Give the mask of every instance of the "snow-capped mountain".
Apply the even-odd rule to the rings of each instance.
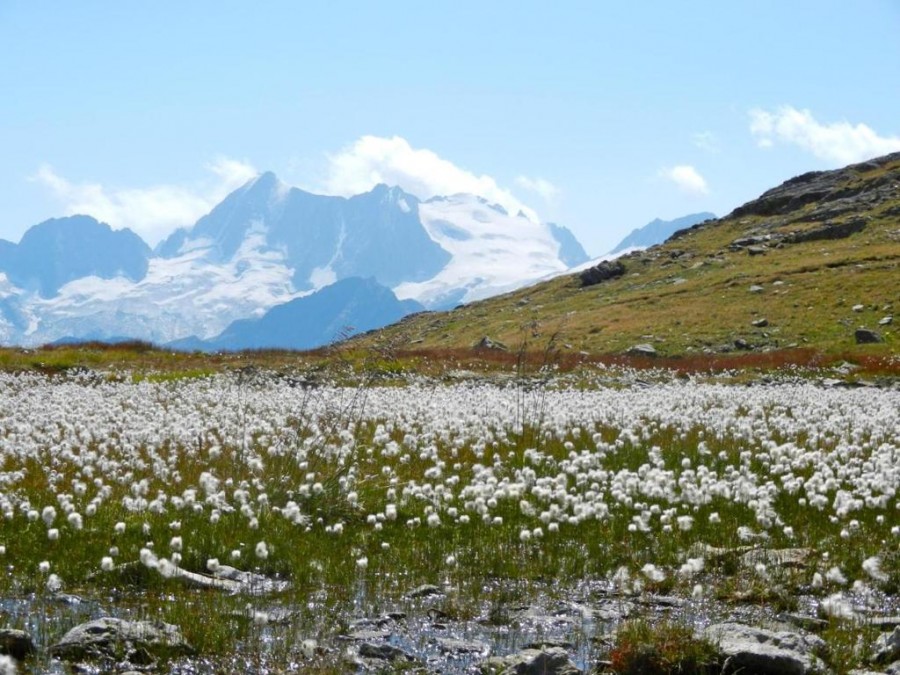
[[[564,270],[588,257],[567,229],[535,222],[471,195],[437,197],[424,202],[396,187],[378,185],[369,192],[348,198],[318,195],[285,185],[272,173],[264,173],[232,193],[193,226],[176,231],[152,250],[130,230],[115,231],[90,217],[78,216],[48,221],[30,229],[17,245],[0,240],[0,339],[6,344],[38,344],[66,338],[132,337],[162,343],[190,337],[206,340],[219,335],[235,321],[260,318],[269,310],[350,277],[363,277],[394,291],[397,299],[416,301],[407,307],[441,308],[499,293]]]

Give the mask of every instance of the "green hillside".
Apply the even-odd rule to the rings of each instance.
[[[679,232],[663,245],[621,257],[622,275],[588,286],[576,273],[447,312],[419,314],[381,332],[379,336],[418,350],[470,348],[486,338],[516,351],[523,343],[536,350],[556,335],[556,344],[569,351],[616,355],[639,344],[650,344],[662,356],[741,351],[769,351],[794,347],[809,347],[830,352],[863,350],[875,354],[895,353],[899,343],[893,313],[900,305],[900,152],[835,171],[808,173],[790,180],[726,216]],[[874,331],[881,343],[858,345],[857,330],[862,328]]]

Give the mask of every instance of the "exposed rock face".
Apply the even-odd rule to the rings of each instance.
[[[604,261],[595,266],[581,272],[579,276],[582,287],[592,286],[607,280],[615,278],[624,275],[626,269],[624,264],[618,259],[613,261]]]
[[[495,657],[487,660],[481,667],[482,673],[494,675],[581,675],[582,671],[575,666],[564,649],[552,647],[544,650],[534,649],[526,649],[516,654],[504,657]]]
[[[827,223],[822,226],[803,231],[792,232],[785,236],[784,241],[788,243],[797,243],[822,240],[832,240],[845,238],[864,230],[867,224],[867,220],[863,218],[855,218],[845,222],[836,224]]]
[[[51,655],[66,661],[77,661],[102,658],[124,659],[134,663],[146,663],[154,657],[165,656],[188,655],[195,652],[184,638],[178,626],[161,622],[141,621],[128,621],[116,618],[105,617],[73,627],[57,644],[51,646]]]
[[[723,669],[723,673],[754,673],[758,675],[805,675],[820,672],[824,667],[816,653],[825,650],[825,643],[820,638],[792,632],[775,632],[738,623],[722,623],[709,626],[704,632],[705,637],[718,646],[723,656],[727,657]]]
[[[791,179],[779,186],[766,192],[762,196],[735,209],[730,216],[741,217],[753,215],[770,216],[789,214],[809,204],[818,203],[817,207],[802,217],[808,221],[817,221],[835,217],[851,211],[858,211],[864,206],[869,209],[880,203],[900,196],[896,183],[896,176],[889,173],[874,179],[862,182],[856,180],[858,175],[877,170],[883,166],[900,160],[900,153],[894,153],[864,163],[852,165],[839,170],[810,172]]]

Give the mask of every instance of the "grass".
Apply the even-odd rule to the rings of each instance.
[[[692,627],[669,620],[652,623],[644,619],[625,621],[616,634],[615,643],[609,655],[610,665],[608,670],[619,675],[712,675],[721,671],[721,664],[717,651],[713,645],[704,639],[696,637]]]

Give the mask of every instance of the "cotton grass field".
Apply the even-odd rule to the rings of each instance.
[[[897,613],[900,535],[900,391],[887,389],[828,389],[794,378],[769,386],[726,386],[683,378],[654,378],[627,372],[615,384],[589,372],[577,378],[440,381],[416,377],[395,385],[358,384],[307,386],[294,379],[254,371],[174,379],[88,371],[79,375],[0,374],[0,621],[31,633],[38,647],[27,668],[67,672],[48,650],[72,625],[100,616],[160,620],[177,625],[197,652],[180,667],[177,659],[157,667],[185,672],[351,671],[352,643],[339,639],[362,623],[396,611],[423,617],[421,635],[400,645],[421,659],[407,666],[428,668],[428,636],[439,630],[484,641],[488,652],[501,655],[521,646],[515,616],[522,607],[614,597],[639,609],[642,597],[676,597],[685,603],[673,622],[691,629],[726,607],[747,606],[765,615],[798,610],[823,618],[832,647],[829,665],[840,673],[864,660],[867,615]],[[556,630],[573,643],[580,668],[614,668],[624,648],[614,634],[634,636],[643,612],[636,610],[629,621],[585,622]],[[227,565],[254,574],[245,588],[215,589],[188,584],[183,571],[214,577]],[[802,550],[802,564],[785,567],[760,556],[746,570],[724,551]],[[474,666],[476,657],[440,664],[446,673]],[[428,599],[409,596],[425,583],[435,588]]]

